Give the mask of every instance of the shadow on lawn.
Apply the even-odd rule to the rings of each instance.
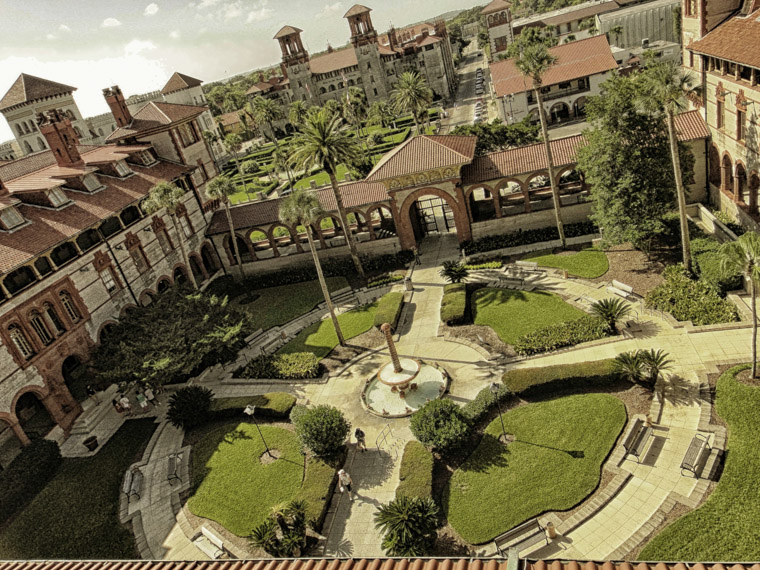
[[[508,446],[500,442],[497,438],[490,434],[484,434],[476,450],[459,468],[464,471],[483,472],[494,466],[499,467],[504,467],[508,465],[508,457],[511,453]]]

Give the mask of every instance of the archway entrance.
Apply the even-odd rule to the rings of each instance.
[[[219,268],[216,256],[208,244],[204,244],[201,249],[201,255],[203,264],[206,271],[209,275],[214,275]]]
[[[195,256],[191,256],[189,259],[191,269],[196,283],[200,283],[204,281],[205,277],[200,265],[198,261]]]
[[[431,195],[427,195],[421,197],[414,202],[413,206],[410,210],[410,218],[414,232],[417,241],[428,235],[439,235],[451,233],[456,233],[456,227],[454,214],[447,201],[439,197]]]
[[[71,355],[62,362],[62,374],[66,385],[73,398],[80,403],[87,399],[86,386],[91,380],[86,368],[78,355]]]
[[[42,438],[50,432],[56,425],[38,396],[33,392],[26,392],[20,396],[16,404],[15,412],[21,426],[24,431],[30,439]]]

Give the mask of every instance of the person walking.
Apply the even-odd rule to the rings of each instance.
[[[413,246],[412,251],[414,255],[415,262],[416,266],[421,264],[421,259],[420,257],[418,248],[415,246]]]
[[[123,411],[125,412],[127,416],[131,416],[131,404],[128,397],[124,395],[120,398],[119,403]]]
[[[349,500],[353,502],[353,495],[352,484],[353,482],[350,476],[343,468],[338,471],[339,482],[340,488],[341,493],[348,492]]]
[[[141,413],[146,413],[148,408],[148,402],[146,398],[143,394],[143,393],[138,391],[136,394],[136,400],[140,407]]]
[[[145,388],[144,392],[143,392],[149,403],[155,406],[157,405],[157,401],[153,389],[149,386]]]
[[[92,385],[90,384],[89,383],[86,387],[86,392],[88,396],[88,397],[93,399],[96,405],[100,405],[100,401],[96,391]]]
[[[354,434],[357,442],[357,447],[361,452],[365,452],[367,449],[365,440],[366,438],[365,433],[358,427],[357,427]]]

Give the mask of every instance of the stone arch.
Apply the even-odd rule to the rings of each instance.
[[[134,303],[130,303],[126,305],[120,310],[119,317],[120,320],[138,308],[137,305],[133,304]]]
[[[25,154],[29,154],[34,153],[30,144],[27,139],[27,141],[24,141],[24,144]]]
[[[750,197],[749,198],[748,179],[747,172],[745,166],[742,161],[737,161],[734,167],[734,191],[735,199],[743,204],[749,205]]]
[[[560,101],[553,104],[550,109],[549,114],[551,124],[562,122],[570,118],[570,108],[564,101]]]
[[[42,395],[39,390],[27,387],[21,389],[14,398],[12,410],[19,422],[20,427],[30,439],[41,438],[48,434],[57,424],[52,410],[48,406],[50,401],[47,394]]]
[[[273,256],[277,257],[281,255],[286,256],[301,250],[296,234],[293,228],[281,222],[276,222],[270,226],[267,235],[275,255]]]
[[[189,276],[187,268],[184,264],[181,263],[174,266],[172,273],[173,275],[174,283],[189,283]]]
[[[163,275],[163,276],[159,278],[157,282],[156,289],[157,293],[161,294],[167,290],[172,286],[173,282],[172,277],[167,275]]]
[[[719,188],[722,186],[721,173],[721,160],[716,144],[711,144],[708,152],[709,174],[709,182]]]
[[[206,242],[202,244],[200,252],[203,265],[207,274],[212,275],[216,273],[220,268],[218,257],[216,253],[209,242]]]
[[[721,162],[721,189],[732,194],[733,162],[729,153],[725,152],[722,157]]]
[[[527,187],[527,183],[516,178],[508,178],[500,180],[494,188],[498,195],[499,212],[501,216],[517,214],[530,211],[530,201]]]
[[[30,439],[24,431],[19,422],[17,417],[12,413],[0,412],[0,420],[8,425],[14,434],[18,443],[18,449],[13,451],[17,452],[30,443]],[[7,455],[8,450],[7,443],[3,448]],[[12,457],[6,457],[6,459],[12,460]]]
[[[438,197],[446,201],[453,213],[457,235],[459,242],[469,241],[472,237],[470,222],[463,195],[460,190],[459,198],[439,188],[433,187],[424,187],[411,192],[403,201],[399,208],[398,225],[399,235],[401,239],[401,247],[408,250],[415,245],[416,237],[411,217],[412,206],[419,198],[430,195]]]
[[[587,101],[587,96],[581,96],[573,102],[573,115],[576,117],[585,117],[585,108]]]
[[[203,266],[202,259],[197,253],[193,252],[188,255],[188,259],[191,270],[196,283],[201,283],[205,281],[208,277]]]
[[[371,229],[371,233],[375,236],[375,239],[381,239],[398,235],[396,224],[392,209],[388,205],[380,204],[368,208],[367,213],[367,217]]]
[[[118,322],[114,320],[107,320],[101,324],[98,330],[97,336],[97,340],[98,344],[102,344],[110,333],[111,333],[118,324]]]
[[[148,306],[154,302],[157,296],[156,292],[150,289],[146,289],[140,293],[138,299],[140,306],[144,307]]]
[[[469,208],[472,221],[476,222],[489,220],[495,217],[501,217],[499,197],[498,192],[495,192],[491,186],[486,184],[476,184],[469,187],[465,192],[465,196],[469,203]]]
[[[86,387],[90,380],[87,368],[85,364],[86,357],[76,352],[73,352],[61,361],[61,378],[72,397],[78,402],[82,402],[87,399]]]

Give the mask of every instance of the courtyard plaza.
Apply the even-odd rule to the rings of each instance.
[[[699,428],[701,408],[699,385],[716,364],[745,361],[750,349],[750,329],[746,328],[688,334],[687,328],[675,328],[657,315],[638,313],[639,328],[631,337],[532,358],[503,366],[489,358],[486,350],[439,337],[439,311],[444,283],[438,272],[442,262],[459,255],[454,233],[424,239],[420,249],[422,264],[414,267],[411,290],[395,336],[399,355],[437,361],[447,368],[453,379],[448,397],[462,403],[472,399],[481,389],[498,380],[508,367],[536,367],[608,359],[624,351],[658,347],[668,351],[675,365],[657,391],[655,402],[662,401],[659,416],[653,418],[656,430],[654,441],[641,461],[624,457],[619,445],[604,465],[618,474],[619,492],[566,533],[562,521],[553,512],[541,517],[544,522],[554,521],[560,533],[558,539],[523,550],[521,556],[599,559],[620,557],[633,542],[649,536],[658,512],[677,499],[693,504],[705,490],[705,485],[694,478],[682,476],[678,467],[690,440]],[[358,454],[352,444],[345,467],[355,481],[355,500],[335,490],[322,532],[325,537],[323,555],[363,557],[383,556],[381,535],[374,525],[375,508],[393,499],[399,480],[399,467],[404,445],[412,439],[408,420],[383,418],[367,413],[359,403],[364,380],[389,358],[385,348],[364,353],[324,383],[295,383],[277,388],[293,393],[305,405],[329,404],[338,407],[352,424],[365,430],[369,451]],[[172,453],[189,454],[190,448],[182,449],[182,432],[163,421],[163,406],[156,411],[159,425],[140,465],[145,475],[145,491],[138,501],[122,502],[122,520],[132,520],[141,557],[178,560],[207,558],[190,540],[198,531],[189,524],[179,497],[190,485],[186,465],[179,484],[166,481],[165,458]],[[546,276],[540,285],[567,298],[590,301],[610,296],[599,284]],[[220,371],[204,378],[203,384],[212,389],[218,398],[262,394],[273,386],[229,383],[231,372]],[[497,554],[491,542],[475,548],[480,556]],[[247,553],[230,548],[232,555],[245,557]]]

